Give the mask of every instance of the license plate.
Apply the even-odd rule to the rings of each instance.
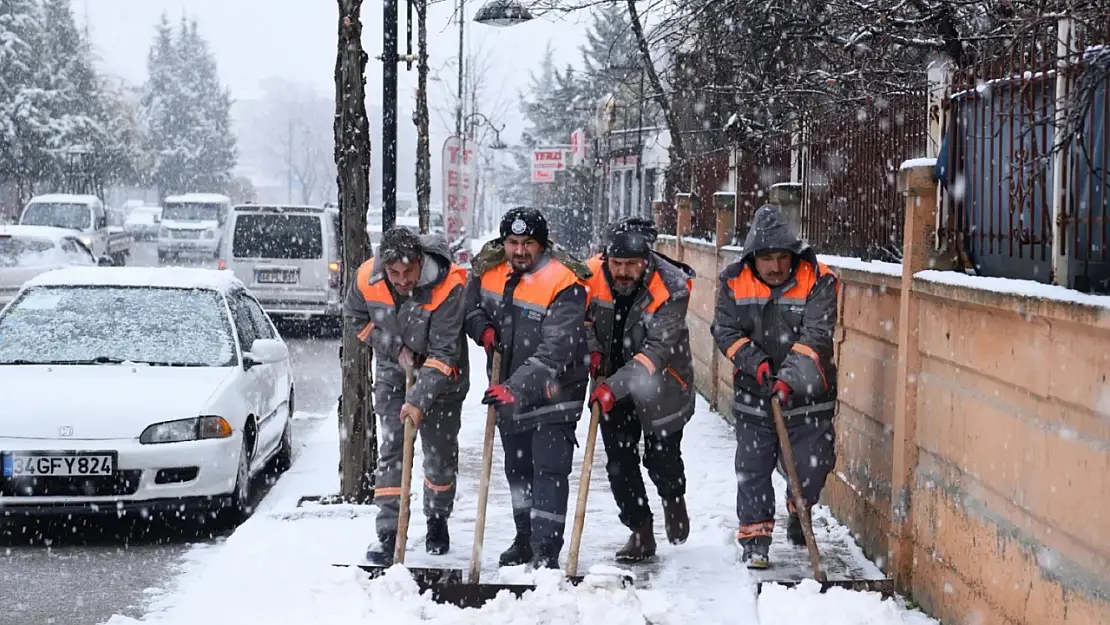
[[[3,454],[2,458],[2,475],[8,478],[35,477],[110,476],[114,474],[116,469],[116,454],[111,452],[67,453],[44,452]]]
[[[267,270],[256,272],[256,283],[285,284],[297,283],[298,278],[298,273],[294,270]]]

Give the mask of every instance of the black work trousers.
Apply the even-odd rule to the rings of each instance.
[[[682,429],[678,430],[663,438],[644,433],[632,400],[621,400],[609,414],[601,415],[600,428],[607,457],[606,468],[611,489],[619,510],[619,521],[630,529],[640,528],[653,521],[640,465],[639,442],[643,434],[644,440],[643,465],[661,498],[674,500],[685,495],[686,481],[681,453]]]
[[[500,432],[504,453],[504,469],[510,489],[512,507],[517,536],[529,539],[534,550],[549,549],[552,554],[558,554],[563,546],[569,495],[569,479],[572,468],[573,454],[576,444],[575,423],[541,423],[534,428],[519,432]]]

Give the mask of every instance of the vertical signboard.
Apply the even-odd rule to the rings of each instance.
[[[472,234],[472,212],[476,198],[477,161],[476,144],[471,142],[464,143],[459,137],[451,136],[444,142],[442,158],[445,235],[449,243],[464,237],[469,238]]]

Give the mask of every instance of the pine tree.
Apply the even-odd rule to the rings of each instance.
[[[216,63],[200,33],[196,22],[183,19],[176,36],[164,14],[156,30],[156,37],[148,56],[148,78],[143,88],[140,103],[140,117],[146,125],[154,160],[151,181],[164,195],[194,191],[221,191],[229,187],[237,157],[235,138],[231,128],[231,100],[229,92],[220,85]]]
[[[46,146],[53,128],[48,108],[49,94],[40,87],[43,76],[40,65],[43,58],[42,40],[43,32],[40,8],[36,0],[4,0],[0,5],[0,170],[6,182],[15,183],[22,201],[33,189],[34,185],[49,168],[50,161]]]
[[[610,96],[615,97],[617,109],[614,122],[614,129],[633,128],[639,126],[642,107],[644,127],[655,125],[660,115],[657,107],[651,98],[650,88],[641,69],[641,59],[633,33],[626,5],[622,2],[611,1],[597,7],[593,14],[593,20],[586,33],[586,42],[579,47],[583,60],[584,88],[588,100],[595,107],[600,107],[604,99]]]

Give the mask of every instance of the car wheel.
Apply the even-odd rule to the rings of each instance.
[[[287,471],[291,468],[293,458],[292,421],[294,413],[294,398],[293,391],[291,388],[289,398],[289,406],[287,419],[283,431],[279,448],[274,457],[273,468],[274,474],[278,475]]]
[[[229,525],[237,525],[249,518],[253,510],[251,506],[252,490],[252,479],[250,468],[253,452],[251,443],[253,436],[244,436],[243,444],[237,467],[235,487],[232,493],[231,503],[226,512],[226,519]]]

